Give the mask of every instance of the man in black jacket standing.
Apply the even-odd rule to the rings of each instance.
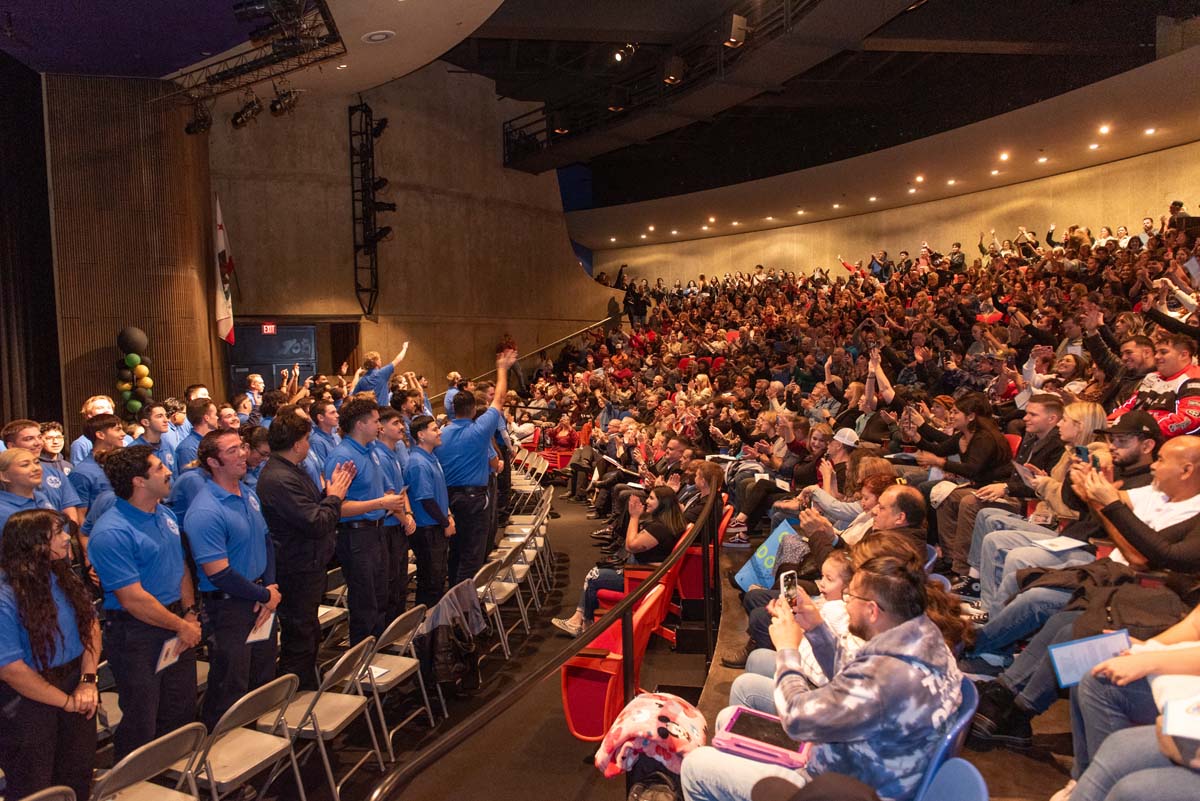
[[[268,440],[273,455],[263,468],[256,490],[262,503],[262,511],[274,540],[276,551],[276,579],[283,598],[278,608],[281,640],[278,674],[293,673],[299,676],[301,690],[315,690],[318,686],[316,662],[320,639],[319,607],[326,584],[326,567],[333,554],[342,502],[355,474],[354,463],[343,463],[334,470],[324,497],[302,466],[309,450],[311,423],[298,409],[275,416],[269,429]]]

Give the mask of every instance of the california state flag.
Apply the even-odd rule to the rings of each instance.
[[[215,236],[216,271],[215,314],[218,337],[232,345],[235,340],[231,291],[231,281],[234,268],[234,264],[218,198],[216,201],[215,216],[216,225]]]

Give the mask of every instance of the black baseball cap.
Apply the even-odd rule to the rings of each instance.
[[[1163,440],[1163,434],[1157,422],[1148,412],[1137,410],[1128,412],[1107,428],[1097,429],[1095,433],[1103,436],[1122,435],[1134,435],[1160,442]]]

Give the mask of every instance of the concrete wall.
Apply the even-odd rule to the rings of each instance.
[[[396,203],[396,212],[380,214],[379,225],[392,225],[395,238],[379,245],[380,294],[377,323],[363,319],[361,349],[394,355],[406,339],[411,342],[407,366],[438,380],[451,368],[472,375],[493,368],[496,342],[510,332],[524,353],[604,317],[613,294],[586,278],[570,247],[554,173],[534,177],[501,167],[501,121],[522,111],[515,105],[497,101],[492,81],[458,72],[438,61],[419,72],[364,93],[376,119],[387,117],[391,123],[376,144],[376,173],[391,181],[379,198]],[[353,245],[347,108],[357,98],[304,96],[293,114],[284,118],[263,117],[241,131],[233,131],[220,114],[211,134],[211,173],[232,243],[241,288],[234,305],[236,316],[331,318],[356,317],[360,312],[353,283]]]
[[[1142,216],[1160,217],[1174,198],[1184,199],[1193,208],[1193,188],[1200,184],[1200,141],[1075,172],[929,203],[835,220],[737,235],[650,246],[599,251],[594,254],[594,270],[614,274],[622,263],[628,263],[627,275],[687,281],[702,273],[708,276],[752,271],[756,263],[788,271],[807,271],[824,266],[841,271],[835,260],[839,254],[851,263],[882,247],[893,256],[903,248],[914,254],[924,239],[943,252],[952,241],[961,241],[971,259],[980,232],[995,229],[999,238],[1014,237],[1020,224],[1044,236],[1048,225],[1055,222],[1059,239],[1069,224],[1087,225],[1096,233],[1101,225],[1140,231]]]

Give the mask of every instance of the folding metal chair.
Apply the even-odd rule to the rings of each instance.
[[[501,560],[491,560],[479,569],[473,578],[473,582],[485,615],[490,618],[497,630],[498,639],[506,660],[511,659],[511,653],[506,631],[491,586],[499,571],[501,564]]]
[[[304,756],[315,747],[320,754],[333,799],[340,801],[340,791],[345,782],[375,754],[381,771],[384,770],[384,760],[371,716],[367,713],[366,720],[373,747],[349,769],[339,782],[335,779],[326,743],[334,740],[357,718],[368,711],[368,701],[356,680],[375,644],[375,638],[367,637],[346,651],[325,674],[318,690],[297,692],[284,711],[279,725],[285,727],[289,737],[309,740],[297,756]],[[260,731],[275,732],[278,718],[272,714],[258,718],[257,727]],[[352,692],[347,694],[338,689],[348,684]]]
[[[436,720],[420,668],[420,664],[413,641],[426,615],[427,606],[418,605],[394,619],[380,636],[366,660],[358,682],[370,688],[379,718],[390,761],[395,761],[396,757],[392,745],[392,740],[398,731],[421,714],[421,709],[415,710],[399,723],[389,730],[381,699],[414,674],[422,697],[424,710],[428,716],[431,727],[436,726]],[[385,653],[389,649],[400,653]]]
[[[76,801],[76,796],[73,789],[63,786],[55,786],[44,789],[33,794],[24,797],[23,801]],[[0,778],[3,778],[3,773],[0,771]]]
[[[196,722],[177,729],[134,750],[101,777],[94,787],[91,796],[92,801],[106,801],[113,798],[122,801],[175,801],[185,799],[199,800],[199,792],[193,777],[189,770],[207,737],[207,732],[203,724]],[[169,773],[175,764],[183,765],[175,790],[149,782],[155,777]],[[187,784],[188,792],[181,792],[178,787]]]

